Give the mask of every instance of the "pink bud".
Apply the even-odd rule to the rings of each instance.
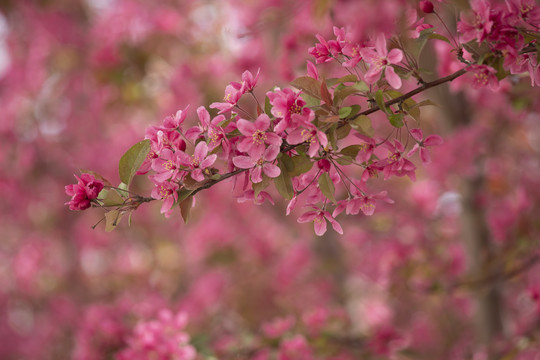
[[[434,6],[432,2],[428,0],[421,0],[419,4],[421,10],[425,13],[432,13],[434,10]]]

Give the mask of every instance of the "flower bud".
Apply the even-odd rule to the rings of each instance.
[[[425,13],[432,13],[434,10],[434,6],[432,2],[428,0],[421,0],[419,4],[420,9]]]

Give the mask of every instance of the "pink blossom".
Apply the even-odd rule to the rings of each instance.
[[[242,84],[236,82],[232,82],[226,87],[225,91],[224,102],[215,102],[210,105],[210,108],[214,108],[219,110],[218,114],[222,114],[231,110],[234,108],[241,97],[243,93],[242,90]]]
[[[179,189],[179,185],[177,183],[168,181],[162,182],[156,182],[152,176],[149,178],[155,182],[155,186],[151,193],[152,198],[164,201],[163,202],[160,212],[168,217],[170,215],[172,207],[178,199],[178,195],[177,190]]]
[[[190,338],[188,334],[184,332],[187,321],[187,316],[183,313],[179,313],[175,315],[169,310],[162,310],[159,314],[158,319],[145,322],[138,323],[135,328],[134,333],[127,339],[127,348],[122,351],[118,354],[118,360],[144,360],[152,358],[159,359],[194,360],[196,356],[196,351],[194,347],[189,344]]]
[[[179,173],[181,165],[179,155],[180,152],[174,153],[169,149],[164,149],[161,153],[159,157],[154,160],[152,164],[152,169],[158,173],[154,176],[155,182],[163,182],[170,179],[176,180]]]
[[[272,106],[271,113],[280,121],[274,126],[274,131],[279,134],[281,133],[291,126],[291,117],[296,114],[308,117],[311,112],[309,108],[304,108],[306,102],[300,98],[300,93],[296,93],[290,89],[287,88],[282,90],[277,89],[273,92],[268,92],[267,95]]]
[[[319,208],[315,206],[311,206],[315,211],[309,211],[300,216],[297,221],[301,223],[312,221],[314,222],[314,228],[316,235],[321,236],[327,231],[327,227],[326,220],[330,222],[334,230],[339,234],[343,234],[342,228],[338,222],[334,219],[330,213]]]
[[[259,68],[255,77],[254,78],[251,72],[246,70],[242,75],[242,85],[240,91],[243,95],[246,92],[252,92],[257,83],[260,73],[260,68]]]
[[[233,162],[236,167],[243,169],[250,169],[250,178],[253,183],[258,183],[263,180],[262,175],[263,173],[272,178],[279,176],[281,172],[280,168],[272,163],[276,158],[280,150],[278,146],[270,145],[268,148],[264,149],[257,147],[253,149],[253,151],[246,156],[237,156],[233,158]]]
[[[303,335],[297,335],[290,339],[283,340],[280,345],[280,350],[278,360],[313,360],[312,351]]]
[[[513,23],[519,24],[518,23],[520,19],[527,24],[537,27],[540,27],[540,7],[536,4],[534,0],[505,0],[508,8],[513,19]]]
[[[204,176],[203,171],[213,165],[217,158],[217,154],[208,155],[208,148],[207,144],[203,140],[196,145],[193,156],[188,155],[183,152],[179,152],[178,156],[180,164],[189,168],[192,179],[199,182],[204,180]]]
[[[273,205],[274,205],[274,201],[272,197],[268,192],[264,191],[260,191],[256,198],[255,196],[255,192],[253,189],[249,189],[241,193],[243,194],[234,198],[236,198],[238,203],[243,203],[247,201],[251,201],[256,205],[262,205],[266,200]]]
[[[324,148],[328,145],[328,142],[326,134],[318,129],[317,127],[310,123],[306,123],[302,126],[305,128],[299,128],[291,132],[287,137],[287,143],[294,145],[303,143],[307,143],[309,146],[307,153],[312,158],[316,156],[321,146]]]
[[[275,133],[266,131],[270,125],[270,119],[267,115],[263,113],[256,119],[254,123],[240,118],[237,122],[237,127],[241,134],[245,136],[245,137],[241,139],[237,146],[238,150],[242,152],[252,152],[257,148],[264,149],[266,144],[273,145],[279,147],[282,143],[282,139]]]
[[[434,6],[432,2],[428,0],[421,0],[419,4],[420,9],[425,13],[432,13],[434,10]]]
[[[401,87],[402,83],[400,77],[395,72],[393,68],[389,64],[396,64],[400,63],[403,57],[403,52],[398,49],[392,49],[389,53],[387,50],[386,43],[386,39],[382,33],[378,35],[375,45],[375,50],[368,48],[364,48],[359,51],[366,63],[371,64],[365,75],[365,79],[366,83],[371,84],[375,83],[380,78],[383,71],[388,82],[393,88],[398,89]]]
[[[69,205],[70,210],[85,210],[91,206],[91,200],[96,199],[101,191],[105,187],[102,181],[97,179],[91,174],[84,173],[79,176],[74,175],[78,180],[77,184],[72,184],[65,186],[65,191],[67,195],[72,197],[70,201],[65,203],[65,205]]]
[[[189,106],[189,105],[183,110],[178,110],[174,116],[167,116],[163,121],[163,127],[169,129],[180,129],[180,128],[182,124],[185,120]]]
[[[480,65],[476,64],[468,67],[467,70],[474,75],[472,86],[474,89],[478,89],[482,87],[489,86],[491,90],[495,91],[499,89],[499,83],[496,74],[497,71],[493,68],[489,66],[485,65]]]
[[[411,135],[417,143],[413,147],[408,153],[406,157],[410,157],[419,150],[420,152],[420,157],[423,163],[424,164],[428,164],[432,161],[429,153],[426,148],[432,146],[443,145],[443,140],[440,136],[436,135],[431,135],[424,139],[423,138],[423,134],[421,129],[416,129],[412,129],[409,131]]]
[[[280,337],[286,333],[287,331],[291,330],[295,323],[294,317],[288,316],[289,317],[277,318],[270,322],[266,322],[262,324],[262,331],[267,337],[276,338]]]
[[[307,70],[308,76],[312,77],[313,79],[318,80],[319,78],[318,70],[317,70],[316,66],[312,62],[308,60],[307,63]]]
[[[471,0],[472,15],[470,12],[461,12],[461,21],[459,21],[457,27],[458,31],[461,35],[461,38],[465,43],[475,39],[479,42],[481,42],[491,33],[494,23],[490,18],[491,8],[487,0]]]

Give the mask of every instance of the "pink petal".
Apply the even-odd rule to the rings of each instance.
[[[208,112],[204,106],[200,106],[197,110],[197,113],[200,121],[203,125],[205,128],[209,126],[210,122],[210,116]]]
[[[427,146],[433,146],[442,145],[444,142],[442,138],[438,135],[429,135],[424,141],[424,145]]]
[[[387,59],[389,63],[393,64],[397,64],[402,61],[403,57],[403,53],[402,50],[398,49],[392,49],[388,54]]]
[[[413,129],[412,129],[409,131],[411,135],[415,140],[419,142],[422,141],[423,137],[423,134],[421,129],[417,128]]]
[[[379,33],[379,34],[376,40],[375,46],[376,50],[380,56],[385,57],[386,57],[387,53],[386,39],[383,33]]]
[[[431,157],[428,150],[424,148],[421,148],[420,151],[420,157],[423,164],[427,164],[431,163]]]
[[[303,133],[304,129],[299,128],[291,132],[287,137],[287,142],[290,144],[294,145],[299,144],[304,142],[304,138],[302,135],[302,131]]]
[[[277,146],[281,146],[282,142],[282,138],[276,134],[275,133],[267,132],[266,135],[266,143],[269,144]]]
[[[402,86],[402,82],[399,76],[395,73],[394,69],[390,66],[385,67],[385,76],[388,82],[394,89],[398,89]]]
[[[314,228],[316,235],[321,236],[327,231],[327,224],[325,219],[322,215],[318,215],[316,219],[314,221]]]
[[[342,235],[343,234],[343,230],[341,226],[336,220],[332,218],[328,218],[334,230],[338,233]]]
[[[191,174],[190,174],[192,179],[198,182],[204,181],[204,176],[201,169],[199,168],[192,170]]]
[[[364,76],[365,83],[372,84],[379,80],[380,76],[382,72],[382,68],[371,65],[370,67]]]
[[[262,182],[263,178],[262,177],[262,168],[259,166],[255,166],[251,171],[251,181],[254,183],[258,183]]]
[[[263,170],[266,175],[271,178],[275,178],[279,176],[281,172],[280,168],[274,164],[266,163],[263,165]]]
[[[208,152],[208,147],[207,145],[203,140],[196,145],[194,152],[194,157],[200,159],[204,159],[206,156]]]
[[[217,154],[212,154],[204,159],[200,164],[199,166],[201,169],[205,169],[213,165],[217,158]]]
[[[280,149],[279,147],[274,145],[271,145],[264,151],[263,158],[266,161],[271,161],[275,160],[280,151]]]
[[[420,147],[418,143],[416,143],[412,149],[408,152],[407,157],[411,157],[413,155],[418,151]]]
[[[256,161],[252,158],[248,156],[237,156],[233,158],[233,163],[236,167],[244,169],[249,169],[254,167],[256,163]]]
[[[256,130],[257,130],[255,125],[251,122],[243,119],[239,119],[237,122],[237,127],[238,129],[244,136],[251,137]]]
[[[367,48],[362,48],[361,50],[360,48],[360,53],[365,62],[371,64],[377,61],[380,57],[373,49]]]
[[[311,212],[307,212],[300,216],[297,220],[298,223],[304,223],[312,221],[318,216],[318,211],[309,211]]]
[[[270,119],[267,115],[263,113],[256,119],[254,125],[257,130],[265,131],[269,127],[270,123]]]

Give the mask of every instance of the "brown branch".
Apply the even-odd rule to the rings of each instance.
[[[428,89],[445,83],[450,82],[466,73],[466,69],[462,69],[448,76],[435,80],[431,82],[425,83],[418,87],[403,95],[393,99],[385,102],[385,106],[389,106],[403,101]],[[380,110],[380,108],[376,105],[367,110],[357,114],[350,118],[344,120],[346,121],[350,121],[355,119],[363,115],[368,115]]]

